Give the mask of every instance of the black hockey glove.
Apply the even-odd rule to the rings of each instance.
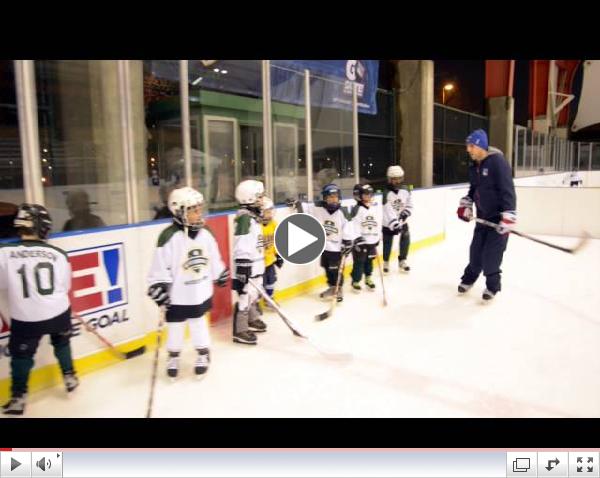
[[[275,264],[277,267],[277,268],[281,269],[284,263],[284,261],[282,257],[278,255],[276,255],[276,259]]]
[[[399,215],[399,219],[403,222],[405,222],[411,214],[411,212],[405,209]]]
[[[286,201],[286,205],[290,208],[297,210],[299,205],[300,201],[296,200],[292,198],[287,198]]]
[[[148,290],[148,294],[155,302],[159,306],[168,306],[170,303],[169,291],[170,291],[171,284],[167,283],[155,283],[150,286]]]
[[[225,287],[227,284],[230,278],[230,272],[227,266],[215,282],[218,287]]]
[[[402,225],[398,220],[394,219],[391,222],[390,220],[389,229],[393,232],[397,232],[401,230]]]
[[[342,250],[341,248],[342,255],[346,256],[350,254],[352,251],[353,246],[352,241],[348,240],[343,240],[342,243]]]
[[[236,265],[235,277],[237,281],[244,285],[248,283],[251,273],[252,269],[251,265]]]
[[[354,248],[357,252],[360,252],[362,247],[366,244],[366,240],[364,237],[360,236],[359,237],[355,239],[353,244]]]

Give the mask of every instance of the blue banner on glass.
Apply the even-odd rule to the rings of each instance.
[[[273,100],[296,104],[304,104],[303,72],[307,68],[311,74],[311,105],[352,110],[352,86],[355,81],[357,85],[358,109],[360,113],[376,115],[377,111],[376,95],[378,82],[379,60],[272,60],[271,79],[271,96]]]
[[[366,114],[377,114],[376,96],[378,81],[379,60],[271,60],[271,100],[300,105],[304,105],[304,70],[308,69],[311,74],[311,105],[316,106],[352,110],[352,93],[353,83],[357,83],[358,112]],[[189,84],[202,88],[258,97],[262,96],[260,61],[229,60],[217,60],[206,67],[201,60],[189,60]],[[178,81],[179,71],[178,61],[163,61],[151,62],[150,71],[156,77]]]

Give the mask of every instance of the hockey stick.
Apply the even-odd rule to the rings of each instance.
[[[337,302],[337,297],[342,277],[344,272],[345,264],[348,255],[343,255],[341,263],[339,267],[336,283],[336,287],[330,308],[326,311],[315,316],[315,320],[320,321],[324,320],[332,316]]]
[[[142,355],[146,350],[146,346],[144,345],[127,352],[121,352],[110,342],[88,324],[77,314],[73,312],[72,316],[81,323],[86,330],[94,335],[115,354],[115,355],[124,360],[130,359],[137,356]]]
[[[159,353],[161,342],[161,338],[163,326],[165,319],[166,311],[165,307],[160,307],[160,312],[159,325],[157,333],[157,343],[154,357],[153,362],[153,369],[152,374],[150,394],[148,406],[146,416],[146,418],[151,418],[153,403],[157,372],[158,365]]]
[[[590,236],[587,232],[584,232],[583,236],[577,245],[571,248],[561,246],[544,241],[513,229],[510,229],[510,233],[533,241],[547,246],[564,252],[572,254],[576,254],[588,241]],[[493,228],[497,231],[499,231],[501,227],[497,224],[480,218],[475,218],[476,223],[477,222]]]
[[[354,357],[348,353],[339,353],[327,351],[316,345],[308,336],[301,332],[298,328],[279,306],[272,300],[264,290],[251,279],[247,280],[251,286],[255,288],[265,301],[271,305],[289,328],[295,336],[305,339],[310,344],[318,351],[329,359],[336,360],[350,360]]]
[[[386,306],[388,305],[385,289],[383,272],[380,258],[378,255],[376,258],[380,275],[382,286],[383,301],[383,305]]]

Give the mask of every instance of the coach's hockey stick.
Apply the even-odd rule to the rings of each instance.
[[[339,353],[327,351],[318,346],[306,335],[302,332],[300,330],[297,326],[285,313],[268,295],[261,286],[257,284],[251,279],[248,280],[249,284],[254,287],[266,302],[270,304],[272,308],[276,311],[295,336],[305,339],[310,344],[318,351],[326,357],[333,360],[350,360],[353,358],[352,354],[346,353]]]
[[[547,246],[564,252],[572,254],[576,254],[588,241],[590,236],[587,232],[584,232],[582,237],[579,242],[576,246],[570,248],[553,244],[537,238],[531,236],[513,229],[509,229],[511,233],[524,238]],[[498,224],[479,218],[475,218],[476,223],[477,222],[493,228],[497,231],[501,230]]]
[[[341,282],[341,279],[343,276],[345,265],[348,254],[344,254],[338,271],[335,290],[330,307],[328,310],[315,316],[315,320],[320,321],[324,320],[332,316],[337,302],[338,294]]]
[[[110,342],[88,324],[77,314],[73,313],[72,315],[77,321],[81,323],[86,330],[94,335],[117,356],[122,359],[125,360],[141,355],[146,352],[146,346],[144,345],[127,352],[121,352]]]
[[[153,363],[153,364],[150,393],[148,406],[146,416],[146,418],[151,418],[152,412],[153,403],[156,380],[159,357],[159,352],[161,344],[161,338],[163,326],[165,321],[166,311],[166,307],[160,307],[160,312],[159,325],[157,333],[157,343]]]

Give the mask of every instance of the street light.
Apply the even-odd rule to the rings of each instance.
[[[442,91],[442,104],[445,104],[446,94],[446,92],[450,92],[450,91],[454,90],[454,84],[450,83],[448,83],[444,85]]]

